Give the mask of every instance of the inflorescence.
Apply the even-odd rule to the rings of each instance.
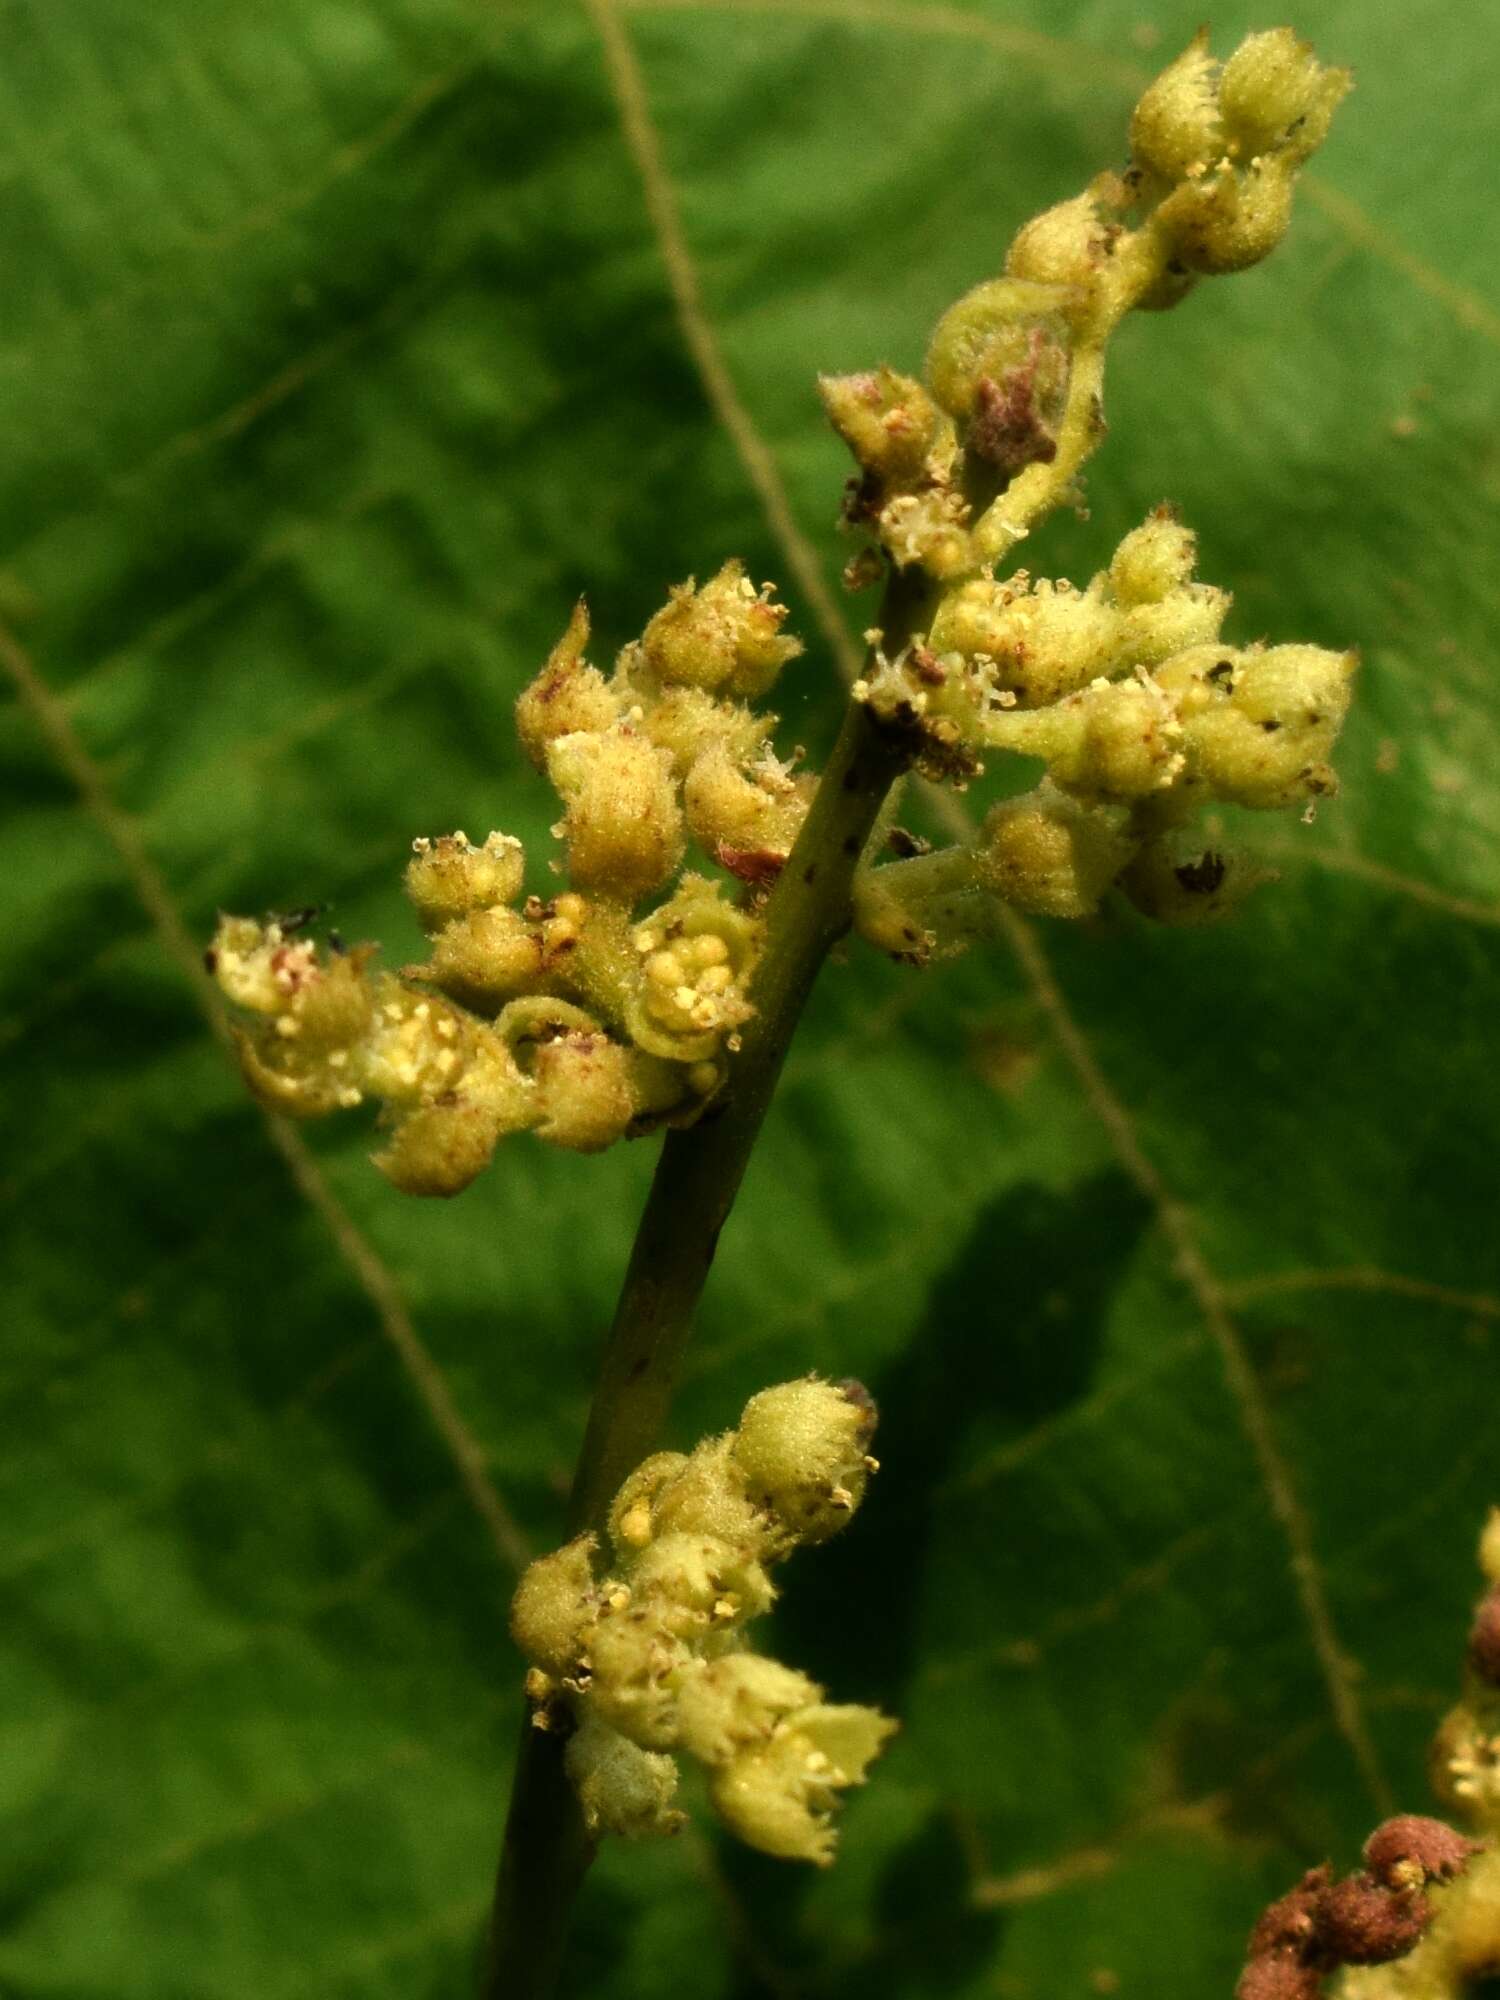
[[[715,1813],[743,1841],[773,1855],[827,1865],[836,1850],[831,1814],[897,1726],[872,1708],[827,1702],[811,1678],[747,1648],[746,1627],[775,1601],[770,1571],[800,1546],[824,1541],[848,1523],[877,1464],[868,1454],[876,1410],[861,1386],[810,1377],[765,1390],[749,1400],[736,1430],[701,1443],[690,1455],[664,1451],[649,1458],[623,1483],[610,1510],[606,1548],[590,1533],[532,1564],[514,1595],[512,1637],[532,1667],[527,1683],[537,1727],[567,1732],[565,1759],[591,1835],[611,1832],[638,1838],[674,1833],[685,1818],[674,1802],[682,1755],[702,1769]]]
[[[1221,914],[1266,874],[1193,826],[1204,803],[1307,809],[1337,788],[1329,757],[1348,706],[1355,656],[1307,645],[1224,644],[1228,594],[1195,578],[1195,537],[1165,506],[1132,532],[1086,588],[995,568],[1061,502],[1102,435],[1103,362],[1108,341],[1129,310],[1175,306],[1200,279],[1256,264],[1285,233],[1296,172],[1322,140],[1350,80],[1281,28],[1249,37],[1221,67],[1200,36],[1144,93],[1131,120],[1131,164],[1024,225],[1002,272],[958,301],[937,325],[922,382],[887,368],[821,381],[824,405],[859,464],[844,516],[867,543],[845,573],[851,588],[898,574],[924,607],[919,628],[888,654],[879,628],[854,696],[910,768],[963,786],[1000,750],[1041,761],[1040,784],[991,808],[972,839],[938,850],[884,822],[854,880],[854,929],[896,958],[919,965],[990,931],[1003,909],[1064,918],[1091,914],[1112,888],[1154,920],[1190,923]],[[472,1182],[503,1135],[523,1130],[581,1152],[699,1116],[725,1086],[754,995],[767,901],[815,795],[817,775],[774,749],[776,717],[755,706],[801,649],[774,594],[730,560],[704,585],[682,584],[604,675],[585,659],[590,620],[582,603],[515,711],[521,743],[561,798],[566,889],[528,895],[521,842],[499,831],[473,843],[461,832],[416,842],[405,885],[431,943],[428,958],[395,974],[377,969],[373,946],[325,950],[285,920],[222,919],[209,967],[239,1012],[238,1040],[249,1085],[274,1110],[304,1118],[375,1100],[389,1135],[375,1162],[401,1189],[448,1196]],[[690,840],[701,866],[682,872]]]

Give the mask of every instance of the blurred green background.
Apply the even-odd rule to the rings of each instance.
[[[586,588],[606,658],[678,580],[736,553],[783,583],[811,655],[786,682],[787,741],[826,742],[835,700],[828,637],[868,615],[838,594],[840,453],[814,402],[817,369],[916,361],[936,311],[996,265],[1016,224],[1119,157],[1133,91],[1198,25],[1200,0],[786,0],[507,5],[468,0],[10,0],[0,13],[5,322],[0,350],[0,593],[4,1331],[0,1360],[0,1993],[38,2000],[430,2000],[465,1993],[503,1805],[519,1672],[503,1624],[516,1559],[555,1540],[596,1349],[651,1163],[647,1145],[584,1161],[518,1141],[453,1205],[406,1201],[374,1175],[358,1118],[287,1139],[246,1101],[189,974],[216,912],[327,901],[343,934],[416,950],[398,876],[413,833],[503,826],[545,854],[553,800],[514,754],[508,707]],[[714,1276],[678,1412],[682,1439],[729,1423],[754,1387],[814,1367],[865,1376],[886,1406],[882,1477],[852,1534],[790,1573],[776,1650],[906,1726],[849,1816],[839,1867],[816,1879],[695,1833],[659,1849],[608,1852],[590,1883],[570,1991],[604,2000],[1048,2000],[1227,1993],[1253,1912],[1307,1862],[1354,1852],[1387,1803],[1422,1806],[1424,1741],[1456,1682],[1478,1525],[1496,1479],[1495,1019],[1500,976],[1496,175],[1500,42],[1491,9],[1303,0],[1295,22],[1359,78],[1274,260],[1122,335],[1087,523],[1057,522],[1027,559],[1081,577],[1163,496],[1201,530],[1204,574],[1236,590],[1233,634],[1359,644],[1366,658],[1336,806],[1264,831],[1284,879],[1224,930],[1153,932],[1124,911],[919,979],[860,952],[819,991]],[[1278,18],[1232,4],[1213,16],[1216,46]]]

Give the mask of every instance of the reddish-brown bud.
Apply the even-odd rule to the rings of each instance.
[[[1405,1955],[1418,1942],[1432,1915],[1430,1904],[1420,1895],[1394,1891],[1361,1872],[1331,1886],[1318,1897],[1315,1913],[1315,1952],[1325,1963],[1354,1965],[1382,1963]]]
[[[1247,1943],[1247,1953],[1252,1959],[1279,1949],[1303,1949],[1314,1935],[1314,1914],[1319,1898],[1331,1884],[1331,1869],[1325,1864],[1306,1872],[1294,1888],[1271,1904],[1256,1922]]]
[[[1364,1858],[1373,1874],[1393,1888],[1420,1887],[1424,1881],[1447,1881],[1462,1872],[1481,1847],[1436,1818],[1410,1814],[1394,1816],[1375,1829],[1363,1848]]]

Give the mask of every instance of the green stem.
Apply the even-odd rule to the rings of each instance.
[[[849,927],[853,875],[891,786],[903,767],[903,752],[879,733],[862,707],[851,704],[806,821],[767,905],[763,946],[752,989],[755,1007],[722,1100],[692,1127],[667,1133],[603,1354],[568,1510],[567,1537],[602,1528],[614,1493],[628,1473],[655,1449],[667,1416],[678,1368],[724,1223],[729,1216],[806,999],[828,951]],[[483,2000],[548,2000],[557,1987],[573,1904],[592,1851],[565,1774],[558,1740],[527,1726],[523,1736],[492,1908]],[[930,601],[925,578],[897,573],[889,579],[880,617],[886,651],[892,655],[923,622]]]

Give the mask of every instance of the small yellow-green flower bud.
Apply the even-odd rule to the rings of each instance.
[[[1272,156],[1239,172],[1227,164],[1199,179],[1182,183],[1157,210],[1157,223],[1170,239],[1176,259],[1190,271],[1206,275],[1223,275],[1246,269],[1263,260],[1284,237],[1291,218],[1294,169],[1291,159]]]
[[[1079,796],[1107,801],[1136,800],[1167,787],[1183,768],[1182,733],[1169,702],[1150,680],[1101,681],[1043,710],[998,712],[986,722],[985,740],[993,745],[1045,758],[1052,782]]]
[[[683,788],[683,804],[689,831],[705,850],[715,854],[720,847],[782,857],[789,852],[807,812],[816,780],[795,778],[770,752],[764,753],[748,774],[739,769],[723,743],[712,744],[694,761]]]
[[[581,599],[575,608],[566,631],[553,650],[540,674],[526,687],[516,704],[517,733],[530,760],[539,768],[545,768],[548,747],[556,738],[577,732],[598,732],[608,729],[618,716],[619,700],[601,675],[582,658],[590,634],[587,607]]]
[[[493,831],[480,846],[473,845],[462,832],[436,839],[414,841],[414,857],[406,868],[405,887],[425,930],[433,933],[469,913],[511,903],[523,887],[525,854],[519,839]]]
[[[640,1748],[589,1711],[565,1747],[564,1764],[579,1800],[587,1830],[593,1838],[609,1832],[631,1839],[655,1838],[675,1833],[685,1822],[685,1815],[672,1806],[679,1775],[672,1757]]]
[[[1283,27],[1247,36],[1225,63],[1219,87],[1219,102],[1226,130],[1245,157],[1286,149],[1303,159],[1321,144],[1338,105],[1353,83],[1348,70],[1326,68],[1317,61],[1310,44],[1300,39],[1291,28]]]
[[[959,574],[973,564],[968,528],[971,511],[961,492],[939,484],[914,493],[898,493],[883,506],[876,520],[877,535],[896,567],[920,566],[939,581]]]
[[[829,418],[859,464],[883,484],[893,487],[915,483],[923,477],[928,459],[945,429],[942,414],[919,382],[886,366],[856,374],[819,377],[819,393]]]
[[[697,759],[711,749],[721,749],[737,767],[748,764],[765,752],[776,718],[753,711],[737,700],[723,700],[698,687],[667,686],[643,692],[639,705],[643,713],[637,725],[656,745],[670,753],[675,777],[684,779]]]
[[[644,1599],[672,1607],[693,1621],[722,1629],[764,1614],[776,1596],[762,1565],[750,1554],[714,1536],[697,1533],[668,1532],[659,1534],[629,1567],[630,1588]],[[671,1628],[685,1635],[690,1626],[668,1617]]]
[[[491,1009],[535,989],[545,970],[545,951],[538,929],[512,908],[481,909],[451,922],[434,938],[430,959],[419,973],[465,1004]]]
[[[429,1102],[457,1086],[480,1038],[490,1031],[436,993],[427,993],[389,981],[383,983],[362,1062],[362,1079],[367,1090],[394,1106],[407,1107]]]
[[[1156,681],[1169,693],[1183,723],[1190,771],[1224,801],[1267,810],[1335,792],[1338,783],[1327,760],[1348,709],[1356,656],[1305,645],[1235,651],[1200,646],[1159,668]]]
[[[689,1464],[687,1456],[679,1452],[663,1451],[650,1456],[627,1478],[618,1491],[610,1511],[608,1526],[610,1537],[617,1553],[626,1559],[635,1556],[650,1543],[655,1532],[654,1505],[661,1490]]]
[[[757,1653],[732,1653],[706,1663],[684,1676],[678,1700],[679,1740],[685,1750],[709,1767],[724,1765],[749,1746],[767,1741],[779,1720],[820,1702],[823,1690],[806,1675]]]
[[[954,417],[966,421],[974,417],[982,381],[1001,386],[1013,371],[1040,366],[1038,346],[1046,353],[1046,400],[1055,406],[1066,370],[1067,310],[1073,297],[1066,287],[1004,277],[983,282],[953,304],[937,323],[926,358],[927,381],[937,402]]]
[[[1127,534],[1117,547],[1108,569],[1109,584],[1117,603],[1125,607],[1161,601],[1192,578],[1196,561],[1197,539],[1169,507],[1158,509],[1139,527]]]
[[[748,1844],[770,1854],[827,1866],[834,1856],[838,1839],[830,1818],[842,1790],[863,1782],[865,1770],[896,1726],[874,1710],[856,1706],[828,1707],[817,1704],[781,1722],[766,1743],[747,1748],[713,1773],[709,1791],[720,1817]]]
[[[717,885],[698,875],[685,875],[674,897],[635,927],[634,941],[640,964],[640,987],[626,1006],[626,1024],[632,1040],[645,1052],[666,1059],[692,1063],[714,1059],[721,1045],[754,1012],[745,995],[759,943],[760,919],[725,902]]]
[[[1194,167],[1218,158],[1224,146],[1217,92],[1217,66],[1209,51],[1207,30],[1200,30],[1186,50],[1150,84],[1135,107],[1130,126],[1130,147],[1135,160],[1168,181],[1180,180]]]
[[[532,1562],[523,1573],[510,1605],[510,1632],[519,1651],[530,1662],[561,1679],[574,1673],[596,1607],[595,1586],[591,1560],[595,1545],[593,1536],[585,1535]]]
[[[766,692],[787,662],[802,652],[801,641],[781,634],[787,607],[776,603],[769,584],[758,592],[738,560],[730,560],[700,589],[690,582],[673,590],[669,603],[649,623],[640,643],[646,667],[663,683],[752,698]]]
[[[631,902],[663,883],[679,863],[683,849],[683,826],[669,756],[632,728],[618,726],[600,734],[574,733],[552,740],[547,749],[547,770],[566,807],[565,831],[569,870],[574,886]]]
[[[1155,667],[1183,651],[1216,640],[1233,601],[1228,593],[1206,584],[1188,583],[1175,590],[1159,602],[1134,604],[1122,614],[1117,657],[1132,664]]]
[[[1008,251],[1005,268],[1007,277],[1043,285],[1088,288],[1094,284],[1119,232],[1121,225],[1107,217],[1101,197],[1102,183],[1041,213],[1020,228]]]
[[[397,1119],[386,1147],[374,1156],[374,1164],[398,1189],[415,1195],[445,1197],[457,1194],[471,1184],[488,1163],[500,1136],[527,1128],[537,1117],[532,1089],[496,1036],[485,1036],[467,1062],[457,1086],[432,1103],[416,1106]]]
[[[531,1068],[537,1103],[536,1135],[548,1143],[579,1152],[601,1151],[623,1136],[636,1113],[630,1052],[607,1036],[601,1028],[589,1031],[565,1033],[535,1046]]]
[[[872,1464],[866,1452],[877,1422],[873,1402],[858,1384],[836,1384],[813,1376],[763,1391],[748,1402],[734,1438],[733,1452],[752,1496],[761,1497],[803,1542],[822,1541],[846,1525],[862,1498]]]
[[[1109,886],[1140,844],[1130,833],[1128,808],[1080,803],[1045,782],[1030,794],[995,806],[984,821],[977,856],[981,881],[1001,900],[1028,914],[1079,918],[1094,913]]]
[[[677,1679],[695,1657],[687,1635],[701,1640],[707,1622],[674,1605],[669,1598],[639,1601],[628,1584],[620,1583],[604,1591],[599,1617],[588,1634],[588,1706],[643,1748],[670,1749],[677,1740]]]
[[[786,1551],[786,1533],[770,1509],[753,1501],[747,1490],[745,1472],[734,1454],[734,1433],[702,1442],[654,1496],[654,1531],[710,1535],[767,1561]]]

